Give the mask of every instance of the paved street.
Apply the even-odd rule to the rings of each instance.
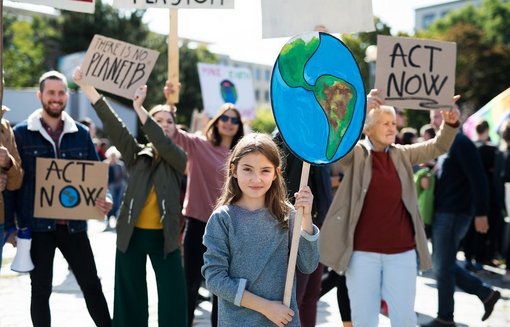
[[[51,299],[52,320],[54,327],[72,326],[77,327],[87,327],[94,326],[89,316],[79,288],[65,261],[58,251],[55,261],[54,290]],[[30,297],[30,280],[28,274],[18,274],[11,271],[9,266],[16,251],[8,244],[4,249],[4,262],[0,274],[0,327],[22,327],[31,326],[29,311]],[[458,291],[455,296],[456,306],[456,320],[459,326],[485,326],[501,327],[510,326],[510,284],[503,285],[499,281],[502,270],[493,269],[493,271],[484,273],[482,277],[488,282],[496,286],[501,292],[503,298],[496,305],[494,312],[488,321],[484,322],[480,321],[483,311],[483,307],[476,297]],[[113,304],[115,233],[111,232],[103,232],[104,227],[100,222],[91,221],[89,231],[98,270],[108,304],[111,311]],[[434,317],[437,309],[437,299],[434,279],[428,274],[418,278],[416,305],[416,310],[420,324]],[[342,326],[336,302],[336,293],[332,290],[322,298],[319,304],[318,327],[325,327]],[[152,269],[148,267],[149,295],[150,306],[149,310],[150,326],[157,326],[157,297]],[[208,327],[210,304],[204,301],[196,311],[196,327]],[[381,315],[380,326],[390,326],[389,320]]]

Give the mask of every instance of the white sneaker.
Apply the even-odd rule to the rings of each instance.
[[[110,216],[108,223],[110,228],[113,229],[115,229],[117,224],[117,219],[114,215]]]

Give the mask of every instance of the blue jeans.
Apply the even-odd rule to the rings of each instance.
[[[471,294],[476,295],[482,302],[491,294],[492,290],[479,279],[459,265],[456,260],[456,255],[461,241],[464,237],[473,221],[473,216],[469,215],[444,213],[436,213],[433,221],[432,230],[432,238],[433,252],[432,256],[434,272],[436,276],[438,295],[438,318],[447,321],[453,321],[454,305],[454,298],[455,286],[457,286],[465,292]]]
[[[119,213],[120,207],[124,193],[125,189],[125,184],[119,183],[121,184],[113,184],[108,186],[108,189],[112,197],[112,203],[113,201],[112,209],[109,211],[107,219],[108,218],[113,215],[117,218]]]
[[[350,300],[352,322],[354,326],[369,327],[377,327],[379,315],[381,298],[387,302],[389,310],[389,316],[392,326],[417,326],[417,319],[414,309],[416,289],[416,273],[417,269],[416,254],[415,249],[395,254],[387,254],[359,251],[353,252],[346,274],[347,288]]]

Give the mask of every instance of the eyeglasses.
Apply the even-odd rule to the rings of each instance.
[[[239,118],[235,117],[231,117],[227,115],[221,115],[219,118],[220,121],[224,123],[228,122],[230,120],[231,123],[235,125],[238,125],[240,122]]]

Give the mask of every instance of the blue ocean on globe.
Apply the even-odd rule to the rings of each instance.
[[[285,142],[296,156],[311,164],[327,164],[335,161],[346,155],[357,142],[361,134],[365,118],[366,104],[365,88],[359,68],[350,50],[337,38],[325,33],[316,33],[320,39],[320,43],[317,49],[312,55],[306,64],[303,73],[303,78],[309,85],[315,85],[318,78],[323,75],[330,75],[340,78],[352,85],[356,93],[356,101],[351,120],[333,157],[328,160],[326,153],[329,126],[327,117],[315,97],[314,93],[302,87],[289,87],[282,77],[277,59],[273,71],[271,82],[271,97],[273,112],[277,126]]]
[[[61,191],[59,195],[59,200],[61,204],[64,208],[73,208],[77,206],[80,202],[80,195],[79,193],[74,186],[65,186]]]

